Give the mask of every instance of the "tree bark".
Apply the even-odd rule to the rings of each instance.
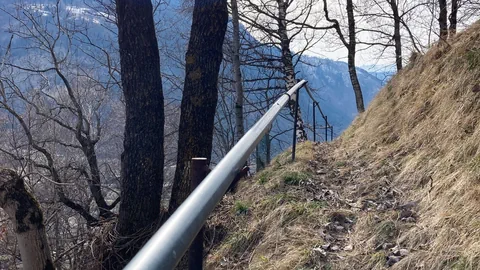
[[[0,169],[0,207],[6,211],[14,226],[23,265],[23,269],[28,270],[46,270],[55,269],[51,256],[44,224],[43,215],[38,203],[32,195],[26,190],[23,179],[13,171],[4,169]]]
[[[439,2],[439,10],[440,8],[438,23],[439,21],[440,35],[440,41],[446,41],[446,40],[448,36],[447,19],[447,1],[445,0],[438,0]]]
[[[455,37],[457,26],[457,22],[458,4],[458,0],[452,0],[451,14],[450,15],[449,19],[450,23],[449,30],[449,36],[451,39],[454,35]]]
[[[281,0],[277,0],[278,8],[278,32],[280,39],[280,43],[281,47],[282,55],[281,59],[283,64],[283,68],[287,90],[291,89],[297,82],[295,76],[295,72],[293,64],[293,57],[290,48],[290,44],[291,40],[288,36],[286,20],[286,17],[288,5],[287,1]],[[295,134],[298,142],[306,141],[307,137],[301,112],[300,107],[298,109],[297,120],[294,124],[296,125],[297,134]],[[290,113],[295,120],[295,107],[297,96],[296,92],[294,95],[292,95],[288,105],[289,105]]]
[[[195,0],[190,38],[186,55],[186,74],[181,107],[181,111],[177,157],[177,163],[168,214],[172,214],[191,192],[189,174],[185,167],[186,163],[194,157],[200,157],[211,158],[214,120],[218,96],[217,81],[223,54],[222,48],[228,20],[227,0]]]
[[[347,0],[347,4],[346,9],[347,7],[348,27],[349,34],[348,51],[348,68],[351,81],[355,96],[356,100],[357,110],[360,114],[365,111],[363,96],[360,84],[358,78],[356,70],[355,60],[356,52],[356,36],[355,21],[353,9],[353,4],[352,0]]]
[[[95,201],[99,209],[99,216],[103,218],[109,218],[113,216],[112,212],[108,211],[111,209],[106,202],[102,193],[101,186],[101,181],[100,170],[98,166],[98,162],[95,150],[95,145],[91,142],[84,142],[80,141],[82,146],[82,150],[86,156],[88,164],[90,169],[91,175],[86,175],[90,190]]]
[[[124,151],[122,155],[121,174],[122,180],[121,201],[117,229],[119,236],[116,243],[116,250],[121,260],[118,264],[114,263],[105,267],[115,269],[123,267],[130,260],[152,233],[160,217],[160,206],[163,183],[164,151],[163,147],[164,125],[164,100],[163,96],[159,54],[154,25],[152,4],[150,0],[116,0],[116,7],[118,26],[118,35],[121,65],[121,78],[126,108],[126,118],[124,138]]]
[[[394,33],[393,37],[395,44],[395,49],[396,63],[397,71],[399,71],[403,68],[402,55],[402,46],[400,29],[401,25],[401,20],[398,9],[397,0],[390,0],[390,5],[392,10],[394,22]]]
[[[233,31],[233,62],[234,74],[236,97],[235,109],[236,129],[235,142],[238,142],[245,132],[244,125],[243,111],[244,97],[241,71],[240,66],[240,39],[239,22],[239,18],[237,0],[231,0],[232,19]]]
[[[327,21],[333,24],[331,27],[333,27],[337,33],[340,39],[343,44],[347,49],[348,53],[348,67],[350,78],[354,92],[355,96],[357,109],[358,113],[363,113],[365,110],[363,96],[361,88],[356,71],[355,61],[356,51],[356,30],[354,14],[353,9],[353,4],[352,0],[347,0],[347,4],[346,8],[347,10],[348,26],[349,40],[348,42],[343,34],[338,21],[329,17],[328,5],[327,0],[323,0],[325,17]]]

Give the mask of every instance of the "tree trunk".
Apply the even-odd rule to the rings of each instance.
[[[457,26],[457,20],[458,4],[458,0],[452,0],[452,6],[451,13],[449,19],[450,23],[449,30],[449,36],[451,39],[454,35],[455,37]]]
[[[438,22],[439,20],[440,36],[440,41],[446,41],[447,37],[448,37],[447,18],[447,1],[445,0],[439,0],[439,7],[440,11],[439,13],[439,17]]]
[[[210,160],[212,148],[214,121],[218,95],[217,83],[220,66],[222,59],[222,48],[228,20],[227,0],[195,0],[190,38],[186,55],[186,74],[183,95],[181,105],[181,111],[177,157],[177,163],[168,214],[172,214],[186,198],[190,193],[190,178],[184,165],[194,157],[204,157]]]
[[[51,256],[44,225],[43,215],[38,203],[35,199],[26,189],[22,178],[13,171],[4,169],[0,169],[0,206],[8,215],[12,221],[14,226],[22,261],[23,269],[28,270],[46,270],[55,269]]]
[[[278,17],[278,33],[280,38],[280,42],[282,54],[282,59],[283,67],[287,90],[291,89],[297,82],[295,76],[295,72],[293,64],[293,59],[292,54],[290,48],[290,40],[288,36],[286,24],[287,4],[284,0],[277,0],[278,8],[279,12]],[[300,108],[298,108],[297,122],[295,123],[297,131],[296,137],[298,142],[307,141],[307,135],[305,131],[304,126],[303,120]],[[296,92],[295,94],[291,96],[289,103],[290,114],[295,118],[295,107],[297,96]]]
[[[102,193],[101,186],[101,181],[100,170],[98,164],[97,157],[95,151],[95,145],[92,143],[82,143],[82,150],[87,158],[91,174],[90,176],[86,175],[90,190],[95,201],[99,209],[99,216],[103,218],[109,218],[113,216],[112,212],[109,211],[109,207],[106,202]]]
[[[394,21],[394,34],[393,38],[395,43],[395,49],[396,63],[397,71],[399,71],[403,68],[402,57],[402,50],[401,35],[400,31],[401,21],[398,10],[397,0],[390,0],[390,5],[392,10]]]
[[[352,0],[347,0],[347,7],[348,27],[349,32],[348,55],[348,68],[351,81],[355,96],[357,108],[358,113],[361,113],[365,111],[363,96],[361,88],[356,71],[355,61],[356,51],[356,37],[355,20],[353,10],[353,5]]]
[[[124,138],[124,151],[122,155],[121,174],[122,180],[121,201],[117,228],[119,236],[116,243],[116,251],[121,260],[118,264],[114,262],[106,267],[116,269],[124,266],[134,255],[149,237],[155,228],[160,215],[160,205],[163,183],[164,151],[163,147],[164,125],[164,103],[160,70],[160,62],[157,42],[154,25],[152,4],[150,0],[116,0],[116,6],[121,67],[121,77],[126,108],[126,120]]]
[[[231,0],[232,19],[233,31],[233,62],[234,74],[236,97],[235,109],[236,129],[235,142],[238,142],[245,132],[244,129],[243,107],[244,101],[243,103],[244,96],[242,82],[242,78],[240,66],[240,43],[239,20],[239,16],[238,11],[237,0]]]

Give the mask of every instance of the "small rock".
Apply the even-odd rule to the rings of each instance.
[[[382,245],[384,250],[387,250],[394,247],[394,244],[392,243],[385,243]]]
[[[329,243],[323,245],[320,247],[324,250],[328,250],[329,249],[331,244]]]
[[[399,209],[408,210],[409,210],[417,206],[419,202],[419,200],[415,201],[409,202],[408,203],[398,206]]]
[[[316,173],[320,175],[321,174],[326,174],[326,171],[324,170],[317,170]]]
[[[326,257],[327,255],[326,251],[322,250],[324,249],[318,248],[313,248],[313,251],[317,254],[321,255],[322,257]]]
[[[397,256],[388,256],[387,259],[387,263],[386,263],[388,267],[392,266],[396,263],[400,261],[401,258]]]
[[[391,254],[393,254],[395,256],[400,256],[400,247],[398,246],[396,246],[390,249]]]
[[[400,214],[400,219],[406,218],[405,219],[409,217],[413,217],[414,216],[414,212],[410,210],[405,209],[401,211]]]
[[[345,218],[345,223],[352,224],[353,222],[354,221],[348,218]]]
[[[326,241],[333,241],[336,239],[334,237],[329,234],[326,234],[324,238]]]
[[[402,257],[404,257],[408,255],[409,253],[410,252],[406,249],[400,249],[399,251],[399,255]]]
[[[378,245],[375,249],[376,251],[383,250],[387,250],[395,246],[393,245],[395,244],[389,243],[386,243]]]
[[[342,226],[336,225],[334,226],[335,230],[339,231],[343,231],[345,228]]]
[[[353,245],[348,245],[344,247],[344,251],[352,251],[353,249]]]
[[[409,217],[403,220],[406,222],[409,223],[415,223],[416,221],[417,220],[413,217]]]
[[[379,211],[385,211],[387,209],[386,205],[382,204],[381,204],[377,206],[376,210]]]
[[[334,194],[335,193],[331,190],[326,190],[324,194],[326,196],[330,196]]]
[[[340,247],[337,245],[335,245],[331,247],[332,252],[333,251],[337,251],[340,250]]]

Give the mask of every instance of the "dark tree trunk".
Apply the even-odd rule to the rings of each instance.
[[[113,216],[112,212],[108,211],[111,209],[107,204],[102,193],[101,188],[101,180],[100,171],[98,165],[97,157],[95,151],[95,145],[92,143],[86,143],[88,142],[82,143],[81,140],[82,149],[87,159],[90,169],[91,175],[86,175],[90,190],[95,201],[99,209],[99,216],[103,218],[109,218]]]
[[[106,267],[117,269],[124,266],[133,256],[148,238],[155,227],[160,215],[160,205],[163,182],[163,171],[164,159],[163,146],[164,124],[164,103],[160,70],[160,62],[157,42],[154,25],[152,4],[150,0],[116,0],[116,6],[121,66],[121,76],[126,108],[126,123],[124,137],[124,151],[122,155],[121,173],[122,179],[121,201],[117,228],[119,236],[116,243],[116,252],[122,260]]]
[[[0,169],[0,208],[4,209],[13,223],[17,239],[23,265],[23,269],[28,270],[42,269],[47,270],[51,270],[55,269],[51,256],[43,219],[43,215],[38,203],[32,195],[26,190],[23,179],[13,171],[4,169]]]
[[[287,90],[291,89],[297,82],[295,77],[295,73],[292,54],[290,48],[290,38],[288,37],[286,16],[288,7],[287,4],[288,1],[281,0],[277,0],[278,8],[279,11],[278,16],[278,32],[280,39],[280,43],[281,47],[282,55],[281,59],[283,64],[283,68],[286,84]],[[303,118],[302,117],[300,108],[298,108],[297,120],[295,123],[297,132],[296,137],[298,142],[307,141],[307,135],[304,128]],[[295,107],[297,96],[296,92],[291,98],[289,104],[290,113],[295,120]]]
[[[353,9],[353,4],[352,0],[347,0],[347,4],[348,30],[349,34],[348,51],[348,68],[351,81],[355,96],[357,108],[357,112],[361,113],[365,111],[363,96],[360,84],[358,78],[356,70],[355,62],[356,50],[356,36],[355,21]]]
[[[446,40],[448,36],[447,19],[447,1],[445,0],[439,0],[439,9],[440,9],[438,21],[439,21],[440,33],[440,41],[444,41]]]
[[[218,95],[217,82],[222,56],[222,48],[228,20],[227,0],[195,0],[190,38],[186,55],[186,75],[181,107],[181,111],[177,157],[177,164],[175,173],[171,199],[168,212],[172,214],[186,198],[190,193],[190,180],[186,165],[193,157],[211,157],[214,119]]]
[[[392,10],[394,21],[394,33],[393,37],[395,44],[395,49],[396,63],[397,71],[401,70],[403,68],[402,57],[402,53],[401,32],[400,34],[401,19],[398,10],[397,0],[390,0],[390,5]]]
[[[450,34],[449,32],[450,37],[451,37],[455,36],[457,27],[457,20],[458,4],[458,0],[452,0],[452,6],[451,13],[449,19],[450,23],[449,30]]]

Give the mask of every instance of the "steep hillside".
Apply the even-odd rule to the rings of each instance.
[[[208,224],[209,237],[212,241],[208,261],[209,269],[467,269],[480,269],[480,125],[480,21],[468,30],[459,34],[447,44],[435,46],[426,55],[412,58],[410,64],[390,81],[373,101],[367,111],[355,120],[339,139],[329,144],[301,144],[299,158],[294,162],[289,162],[288,151],[281,155],[265,170],[253,178],[244,181],[235,195],[228,195]]]

